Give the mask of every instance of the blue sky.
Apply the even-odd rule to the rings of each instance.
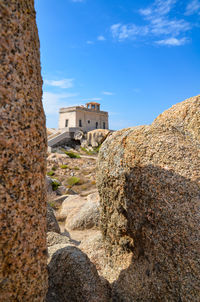
[[[91,100],[101,102],[101,109],[109,112],[110,129],[116,129],[145,124],[150,124],[156,116],[176,103],[200,93],[200,0],[157,0],[153,1],[147,0],[58,0],[35,0],[35,4],[41,47],[41,58],[42,72],[44,84],[43,89],[43,101],[47,119],[47,127],[58,127],[58,114],[59,108],[84,103]]]

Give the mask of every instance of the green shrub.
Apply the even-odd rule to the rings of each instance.
[[[67,181],[68,185],[71,186],[75,185],[79,183],[80,183],[80,178],[73,176],[74,177],[70,177]]]
[[[94,147],[93,149],[95,153],[98,153],[101,147],[101,143],[98,147]]]
[[[81,150],[87,154],[88,155],[93,155],[95,152],[91,150],[87,150],[86,148],[82,147],[81,146]]]
[[[65,154],[69,156],[71,158],[81,158],[80,155],[73,152],[65,151]]]
[[[53,166],[51,169],[54,171],[56,171],[58,167],[57,166]]]
[[[54,180],[53,179],[52,186],[53,191],[56,191],[60,185],[60,183],[58,181]]]
[[[79,167],[75,167],[72,169],[76,170],[80,170],[80,168]]]
[[[54,171],[50,171],[48,172],[47,173],[48,176],[53,176],[55,174]]]
[[[61,169],[65,169],[69,168],[69,166],[64,164],[65,165],[61,165],[60,167]]]

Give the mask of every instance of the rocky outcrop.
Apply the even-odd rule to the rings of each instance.
[[[60,249],[58,244],[57,246],[58,250],[52,254],[52,258],[48,266],[49,278],[49,287],[47,295],[47,302],[92,302],[105,302],[110,301],[110,290],[108,282],[100,278],[94,265],[90,261],[86,254],[85,254],[77,248],[73,246],[68,246]],[[51,247],[54,248],[55,246]]]
[[[50,176],[46,176],[46,189],[48,194],[51,194],[53,191],[52,184],[53,182]]]
[[[99,203],[92,200],[89,200],[82,206],[77,214],[73,216],[70,220],[68,218],[67,228],[73,230],[81,230],[93,228],[97,228],[99,221]]]
[[[66,245],[70,243],[70,239],[66,236],[56,233],[51,231],[52,232],[47,232],[47,245],[48,247],[59,244],[64,244]]]
[[[87,134],[87,139],[82,139],[81,141],[81,145],[84,147],[88,146],[97,147],[101,144],[103,143],[103,142],[106,138],[109,135],[110,131],[106,129],[94,129],[96,130],[89,131]]]
[[[161,115],[149,126],[144,126],[126,129],[117,132],[110,136],[101,147],[98,162],[98,184],[101,200],[101,228],[104,238],[104,245],[110,254],[115,265],[127,252],[127,268],[122,271],[113,286],[113,301],[199,301],[200,297],[199,276],[200,272],[199,255],[200,244],[198,210],[200,203],[200,155],[200,96],[197,96],[174,106]]]
[[[46,195],[45,190],[46,156],[46,140],[45,117],[42,105],[42,83],[40,63],[39,42],[35,19],[34,0],[22,0],[14,1],[0,0],[0,17],[1,21],[0,32],[0,93],[1,97],[0,104],[0,142],[0,169],[1,173],[0,190],[0,231],[1,235],[0,274],[0,301],[8,302],[15,301],[44,301],[47,285],[46,263],[47,259],[46,244]]]
[[[47,205],[47,232],[54,232],[59,234],[60,233],[60,229],[58,223],[54,214],[53,208],[48,204]]]
[[[66,224],[74,218],[80,210],[83,205],[84,205],[86,201],[87,200],[79,195],[69,195],[63,202],[59,211],[56,216],[58,220],[65,220],[66,222]]]

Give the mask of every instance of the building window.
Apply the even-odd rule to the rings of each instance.
[[[88,120],[88,124],[90,124],[90,120]]]
[[[93,109],[95,109],[95,105],[94,104],[90,107]]]
[[[68,120],[69,119],[65,120],[65,127],[68,127]]]
[[[79,127],[82,127],[82,120],[80,118],[79,123]]]
[[[104,121],[103,124],[103,129],[105,129],[105,125],[106,126]]]
[[[97,110],[100,110],[100,106],[98,104],[97,106]]]
[[[96,129],[98,129],[98,122],[96,122]]]

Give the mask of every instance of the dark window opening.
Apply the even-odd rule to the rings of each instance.
[[[97,106],[97,110],[100,110],[100,106],[98,104]]]
[[[96,129],[98,129],[98,122],[96,122]]]
[[[103,122],[103,129],[105,129],[105,122]]]
[[[90,124],[90,120],[88,120],[88,124]]]
[[[65,127],[68,127],[68,120],[69,119],[65,120]]]
[[[79,127],[82,127],[82,120],[79,120]]]

